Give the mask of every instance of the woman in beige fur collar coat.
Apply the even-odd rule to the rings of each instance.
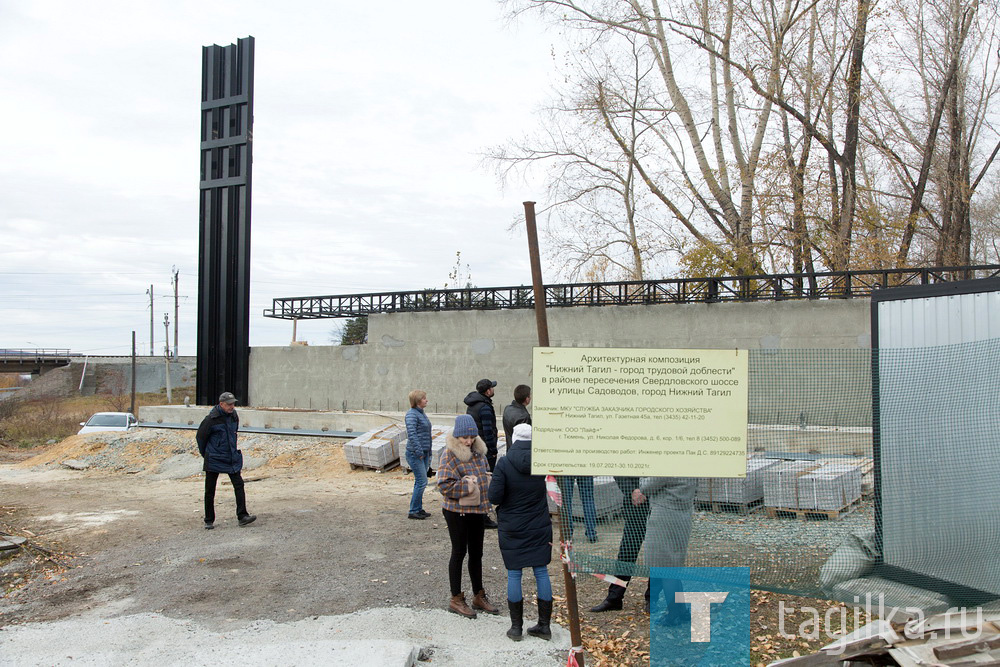
[[[482,562],[486,515],[491,507],[487,499],[489,476],[485,442],[478,435],[478,430],[471,415],[458,415],[452,433],[446,438],[446,450],[442,453],[436,476],[438,488],[443,496],[442,509],[448,529],[452,547],[449,563],[449,580],[451,592],[449,611],[470,618],[476,618],[476,609],[492,614],[498,614],[500,610],[490,602],[483,587]],[[461,569],[468,554],[468,569],[474,595],[470,609],[461,586]]]

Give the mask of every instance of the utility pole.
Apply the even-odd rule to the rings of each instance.
[[[585,663],[575,575],[570,571],[567,542],[569,533],[564,521],[562,509],[558,508],[555,517],[561,547],[564,555],[563,566],[565,599],[571,639],[570,664],[574,664],[578,667],[584,667]],[[541,270],[535,215],[535,202],[525,201],[524,206],[529,255],[532,277],[537,334],[539,347],[549,347],[549,335],[546,311],[546,299]],[[572,521],[572,516],[568,516],[565,520]]]
[[[133,329],[132,334],[132,345],[131,368],[131,398],[130,411],[134,416],[136,413],[136,333]]]
[[[150,357],[155,356],[154,347],[154,315],[153,306],[154,302],[153,289],[152,283],[147,291],[150,298]]]
[[[171,353],[169,342],[169,317],[167,312],[164,315],[165,339],[164,351],[164,355],[169,358]]]
[[[179,305],[179,294],[178,290],[179,278],[179,271],[174,265],[173,270],[174,302],[174,346],[173,355],[176,360],[179,354],[178,349]]]
[[[165,383],[167,400],[168,404],[172,402],[172,397],[170,375],[170,356],[169,333],[169,318],[167,313],[164,314],[165,338],[165,352],[164,356],[165,360]]]

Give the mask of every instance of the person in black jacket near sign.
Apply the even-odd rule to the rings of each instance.
[[[517,385],[514,391],[514,399],[510,405],[506,406],[502,414],[502,423],[505,434],[505,441],[508,447],[513,443],[513,430],[516,425],[524,423],[529,425],[532,423],[530,414],[527,409],[527,405],[531,402],[531,388],[527,385]]]
[[[204,525],[205,529],[213,529],[215,520],[214,499],[219,473],[227,473],[233,486],[236,499],[236,514],[240,526],[245,526],[256,520],[256,516],[247,512],[244,484],[241,474],[243,463],[243,456],[237,445],[237,436],[239,425],[239,417],[235,410],[236,398],[231,392],[223,392],[219,398],[219,402],[203,420],[198,428],[196,439],[200,453],[204,460],[203,470],[206,472],[204,502],[205,508]]]
[[[490,472],[494,470],[496,464],[498,449],[498,432],[496,414],[492,401],[497,383],[488,379],[482,379],[477,383],[475,391],[471,392],[464,398],[464,402],[467,406],[467,413],[473,417],[479,433],[487,448],[487,459]]]
[[[551,638],[550,626],[553,600],[551,583],[547,569],[551,556],[553,534],[547,503],[544,477],[531,474],[531,426],[527,424],[515,425],[512,435],[513,443],[508,446],[507,454],[497,462],[489,488],[489,501],[498,507],[498,541],[504,565],[508,572],[508,606],[512,623],[506,635],[516,642],[522,639],[523,615],[522,568],[531,567],[535,576],[538,599],[538,624],[528,629],[527,634],[547,640]]]
[[[467,414],[473,417],[480,437],[486,445],[487,450],[486,457],[489,470],[492,474],[496,464],[498,453],[498,433],[496,413],[492,401],[497,383],[488,379],[483,379],[478,382],[475,391],[471,392],[465,397],[464,402],[467,406]],[[487,514],[485,520],[485,529],[497,529],[497,523]]]

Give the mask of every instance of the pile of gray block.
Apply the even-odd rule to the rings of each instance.
[[[782,462],[765,470],[764,491],[764,504],[768,507],[807,510],[842,510],[861,498],[862,471],[856,464],[797,460]]]
[[[746,506],[754,505],[764,499],[764,484],[766,471],[774,466],[779,464],[780,460],[758,456],[754,456],[747,459],[747,473],[745,478],[705,478],[699,479],[695,500],[699,503],[707,503]]]
[[[405,451],[406,431],[401,425],[393,424],[371,430],[344,444],[343,449],[347,462],[353,465],[376,469],[384,469],[399,460],[401,452]]]
[[[445,448],[446,440],[446,436],[450,431],[450,426],[432,425],[431,428],[432,448],[431,469],[437,469],[440,459],[441,454]],[[409,471],[410,467],[405,456],[405,448],[408,440],[404,440],[400,452],[400,465],[404,470]]]
[[[841,463],[827,463],[799,478],[799,509],[840,510],[850,506],[861,497],[862,487],[862,473],[856,465]]]

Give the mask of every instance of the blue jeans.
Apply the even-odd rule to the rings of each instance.
[[[596,514],[593,477],[585,476],[561,476],[556,478],[562,497],[561,517],[564,534],[564,539],[572,539],[573,530],[572,507],[574,492],[574,481],[580,490],[580,498],[583,509],[586,537],[591,538],[597,538],[596,525],[597,521]]]
[[[536,587],[538,599],[545,600],[553,600],[551,582],[546,566],[537,566],[532,568],[536,582]],[[517,602],[522,601],[523,597],[522,590],[522,578],[523,570],[519,569],[517,570],[507,570],[508,578],[507,597],[510,602]]]
[[[418,457],[407,452],[406,457],[407,462],[412,471],[414,478],[414,485],[408,513],[413,514],[422,511],[422,500],[424,491],[427,485],[428,473],[431,456]]]

